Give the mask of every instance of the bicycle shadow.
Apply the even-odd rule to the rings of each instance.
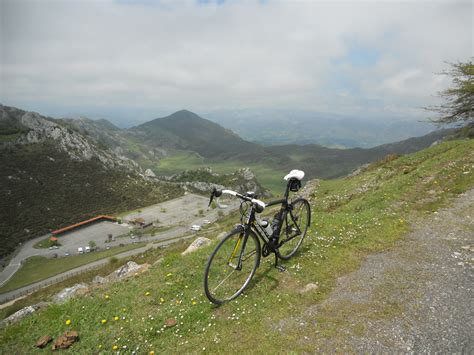
[[[280,286],[281,278],[277,277],[277,276],[282,274],[274,267],[273,260],[271,263],[263,262],[261,263],[249,285],[247,287],[243,292],[243,294],[249,293],[258,285],[262,282],[267,283],[266,287],[268,291],[272,291],[276,289]],[[267,284],[270,283],[270,285]]]

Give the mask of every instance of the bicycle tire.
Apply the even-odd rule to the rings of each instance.
[[[250,230],[244,252],[245,260],[242,261],[242,270],[237,270],[236,263],[231,261],[237,261],[243,244],[243,239],[240,239],[242,244],[238,246],[238,239],[244,237],[244,232],[242,228],[236,228],[225,236],[219,243],[209,257],[206,266],[204,274],[204,290],[207,297],[212,303],[219,305],[232,300],[239,296],[249,284],[259,264],[261,252],[260,243],[254,232]],[[253,256],[253,264],[249,259]],[[224,281],[227,285],[222,288]],[[233,274],[236,275],[230,279]],[[234,252],[235,248],[238,251]],[[221,290],[217,291],[218,287]],[[230,290],[227,293],[226,289]]]
[[[294,256],[300,247],[306,235],[309,226],[311,222],[311,211],[309,203],[306,199],[299,198],[292,202],[293,209],[292,211],[293,215],[297,221],[294,220],[288,212],[287,217],[283,222],[279,239],[281,244],[278,250],[278,257],[284,260],[287,260]],[[297,225],[301,232],[300,235],[295,236],[290,233],[295,231],[292,225],[288,226],[288,218],[290,218],[292,223],[296,223],[301,222],[301,226]]]

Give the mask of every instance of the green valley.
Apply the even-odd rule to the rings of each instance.
[[[0,331],[0,345],[4,351],[12,353],[29,349],[39,337],[48,334],[54,337],[71,328],[79,332],[81,340],[70,348],[72,352],[81,353],[121,351],[152,352],[244,352],[251,348],[264,352],[277,352],[291,344],[291,352],[312,352],[316,349],[330,350],[324,346],[329,338],[335,345],[348,334],[338,331],[343,327],[353,329],[354,334],[364,334],[366,327],[363,323],[348,324],[350,317],[323,311],[313,316],[312,324],[297,325],[298,317],[326,299],[335,286],[338,277],[358,268],[363,260],[370,254],[391,249],[410,229],[410,220],[415,217],[423,219],[460,194],[474,187],[474,140],[455,140],[445,142],[413,154],[387,159],[370,165],[358,175],[334,180],[324,180],[313,190],[307,191],[312,207],[312,226],[300,252],[286,264],[287,271],[279,274],[269,259],[265,259],[245,294],[233,302],[217,307],[210,305],[202,291],[203,266],[216,241],[215,236],[232,225],[230,220],[206,235],[213,238],[213,244],[185,257],[180,255],[186,246],[181,243],[167,249],[150,252],[134,260],[152,263],[161,258],[148,272],[123,282],[90,288],[87,295],[77,297],[62,305],[52,305]],[[399,311],[395,305],[387,304],[371,316],[373,321],[395,316]],[[310,283],[318,285],[309,292],[301,292]],[[168,319],[176,320],[176,326],[164,326]],[[306,335],[311,337],[311,341],[303,341]]]

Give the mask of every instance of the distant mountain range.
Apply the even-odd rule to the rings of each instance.
[[[420,137],[414,137],[394,143],[384,144],[370,148],[352,148],[348,149],[330,148],[316,144],[289,144],[265,146],[245,140],[230,130],[187,110],[182,110],[165,117],[155,119],[141,125],[127,129],[120,129],[104,119],[95,121],[86,119],[72,120],[60,120],[69,127],[89,137],[98,145],[112,150],[116,153],[132,159],[143,168],[156,167],[161,159],[185,152],[192,152],[201,158],[203,163],[234,161],[236,168],[251,164],[259,164],[285,170],[296,168],[304,169],[309,177],[334,178],[347,174],[361,165],[382,158],[388,154],[406,154],[426,148],[436,141],[453,132],[449,129],[435,131]],[[278,129],[283,135],[289,127],[275,125],[273,129]],[[356,136],[358,131],[366,132],[366,126],[351,129]],[[254,121],[246,123],[251,127]],[[160,170],[154,172],[160,175]]]
[[[303,144],[319,144],[327,147],[350,148],[368,148],[383,144],[402,140],[412,137],[424,135],[436,129],[432,123],[398,118],[393,119],[374,117],[362,117],[331,114],[312,111],[296,110],[243,109],[239,110],[218,110],[207,113],[205,117],[227,128],[231,129],[245,139],[265,145]]]

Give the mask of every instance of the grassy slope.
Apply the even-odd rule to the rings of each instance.
[[[101,214],[110,214],[160,202],[181,195],[183,190],[173,186],[146,181],[126,171],[105,170],[98,161],[74,161],[64,153],[47,144],[34,144],[36,145],[17,146],[13,149],[5,149],[0,152],[0,197],[0,211],[0,256],[11,252],[19,243],[52,230]]]
[[[284,182],[282,178],[288,171],[284,169],[274,168],[268,165],[255,163],[251,164],[237,161],[213,162],[206,160],[195,153],[191,152],[182,152],[163,159],[157,164],[149,166],[159,175],[168,175],[180,173],[186,170],[193,170],[198,168],[209,167],[219,174],[228,174],[233,173],[240,168],[245,167],[249,167],[255,174],[258,181],[272,192],[274,196],[281,194],[284,188]]]
[[[286,264],[289,271],[280,274],[272,267],[270,259],[265,259],[245,295],[233,302],[218,308],[209,304],[202,293],[202,274],[205,261],[213,246],[208,247],[186,257],[181,257],[182,244],[165,252],[162,263],[151,268],[150,272],[125,282],[94,289],[88,296],[77,298],[63,305],[54,305],[16,325],[8,327],[0,333],[0,346],[7,353],[24,352],[32,348],[34,341],[42,335],[49,334],[55,337],[67,329],[78,330],[82,340],[69,351],[86,354],[99,351],[109,352],[115,347],[160,352],[199,352],[203,350],[217,352],[257,351],[262,352],[286,350],[297,351],[312,351],[314,345],[299,341],[305,335],[297,326],[282,333],[278,331],[278,323],[287,320],[295,314],[304,313],[307,307],[325,298],[333,287],[337,277],[358,267],[367,254],[388,248],[408,230],[407,218],[413,213],[429,213],[454,196],[474,186],[474,141],[451,141],[408,156],[374,165],[361,175],[351,178],[322,182],[320,187],[312,196],[313,224],[300,253]],[[337,336],[337,325],[348,320],[316,317],[315,321],[321,338]],[[318,282],[318,290],[302,294],[298,291],[309,282]],[[179,326],[169,329],[162,328],[166,318],[177,318]],[[143,260],[153,260],[157,255],[147,255]],[[68,318],[73,322],[68,326],[64,323]]]
[[[34,256],[27,259],[19,270],[9,279],[7,283],[0,287],[0,293],[8,292],[50,277],[86,264],[115,255],[119,253],[145,246],[144,242],[116,247],[106,250],[84,254],[85,255],[76,255],[65,258],[51,259],[39,256]]]

